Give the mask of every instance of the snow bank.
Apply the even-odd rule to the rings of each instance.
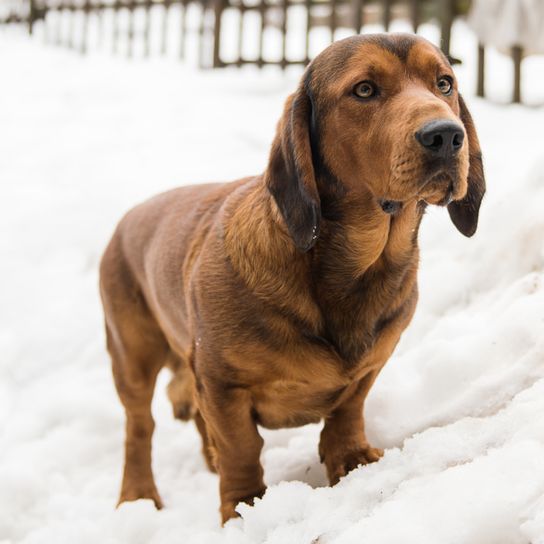
[[[472,241],[456,233],[444,210],[431,210],[422,226],[421,298],[415,319],[372,391],[366,407],[367,432],[374,443],[387,449],[381,462],[354,471],[333,488],[325,487],[325,475],[317,456],[318,426],[264,433],[266,442],[263,458],[269,491],[254,507],[240,506],[241,518],[219,528],[217,478],[206,471],[194,427],[173,420],[164,391],[168,376],[161,374],[154,407],[157,422],[153,465],[166,508],[159,513],[144,500],[114,510],[122,468],[123,415],[110,376],[97,291],[97,261],[116,221],[133,203],[174,185],[246,175],[262,171],[282,102],[299,77],[298,69],[281,76],[276,70],[197,73],[170,60],[129,63],[96,55],[83,59],[63,50],[46,49],[11,30],[0,29],[0,68],[11,77],[3,83],[0,107],[0,253],[0,354],[0,543],[103,543],[277,544],[343,543],[491,544],[544,543],[544,165],[543,109],[501,106],[468,98],[483,144],[489,190],[482,209],[480,230]],[[474,82],[474,41],[461,25],[454,31],[454,53],[467,61],[458,71],[467,96]],[[501,100],[509,65],[491,54],[492,96]],[[531,101],[540,99],[542,62],[532,59],[527,80]]]

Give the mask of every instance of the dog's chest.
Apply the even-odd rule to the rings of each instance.
[[[364,257],[372,261],[362,273],[347,266],[352,256],[345,253],[348,243],[330,244],[336,251],[325,251],[313,256],[310,264],[312,272],[308,277],[310,288],[303,290],[298,298],[293,296],[283,301],[289,308],[288,313],[274,305],[269,308],[269,314],[261,313],[262,331],[275,330],[278,334],[259,334],[260,364],[255,366],[255,379],[250,380],[256,421],[268,428],[295,426],[318,421],[329,414],[347,398],[360,379],[386,362],[407,323],[404,319],[398,320],[405,307],[412,308],[410,302],[415,289],[417,261],[417,248],[412,228],[394,229],[394,224],[378,244],[364,251]],[[288,331],[285,337],[281,331]]]
[[[391,309],[388,305],[388,310],[371,319],[360,315],[361,323],[353,316],[345,315],[338,307],[338,313],[329,317],[328,339],[324,336],[301,334],[300,349],[295,350],[305,356],[296,356],[286,349],[275,353],[273,366],[274,371],[266,376],[263,387],[252,388],[256,419],[262,425],[269,428],[291,427],[316,422],[328,415],[343,402],[353,386],[368,373],[378,368],[384,363],[396,344],[403,329],[388,321]],[[361,303],[365,304],[366,298],[362,296]],[[340,320],[342,314],[343,324],[332,319]]]
[[[346,249],[337,250],[336,254],[323,256],[315,278],[316,298],[323,317],[323,326],[319,336],[333,347],[349,369],[354,367],[363,360],[390,324],[413,296],[416,285],[416,276],[418,261],[417,232],[421,215],[410,209],[403,215],[392,220],[390,228],[378,255],[368,257],[368,250],[359,252],[364,257],[358,262],[359,270],[353,263],[352,241],[347,237],[342,240]],[[338,262],[336,268],[330,265],[331,260]],[[335,245],[342,248],[342,244]]]
[[[267,428],[274,429],[288,427],[295,427],[311,423],[316,423],[328,415],[337,404],[347,386],[340,380],[331,384],[324,384],[320,385],[303,381],[285,380],[276,380],[269,383],[254,396],[254,409],[257,422]]]
[[[325,293],[321,300],[321,305],[324,325],[320,340],[329,344],[343,362],[347,372],[351,372],[367,358],[370,352],[402,309],[415,287],[415,277],[411,276],[409,264],[392,270],[382,267],[372,270],[357,280],[350,283],[343,289],[333,289]]]
[[[310,384],[302,382],[278,380],[266,384],[266,390],[262,390],[254,396],[253,408],[257,423],[266,428],[273,429],[302,426],[311,423],[317,423],[323,418],[328,416],[337,405],[348,385],[344,384],[334,387],[328,386],[318,387],[314,384]]]

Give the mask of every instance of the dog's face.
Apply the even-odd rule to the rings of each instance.
[[[335,43],[318,56],[308,68],[299,89],[288,101],[272,151],[267,181],[298,248],[308,249],[315,241],[320,219],[320,193],[342,195],[367,191],[380,203],[385,213],[397,210],[404,203],[414,199],[432,204],[447,205],[453,222],[462,233],[470,237],[476,230],[479,207],[485,188],[479,144],[470,115],[457,89],[456,79],[448,61],[438,49],[424,39],[409,35],[372,35],[352,37]]]
[[[447,204],[451,198],[460,199],[466,195],[469,158],[466,132],[460,117],[459,99],[455,77],[449,63],[435,47],[420,38],[395,36],[381,37],[374,36],[357,40],[352,47],[349,42],[336,44],[317,58],[308,75],[306,85],[316,112],[318,129],[314,134],[324,161],[340,180],[353,191],[365,184],[378,199],[403,202],[416,198],[434,204]],[[331,79],[330,66],[340,66]]]

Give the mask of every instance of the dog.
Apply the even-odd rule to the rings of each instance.
[[[116,388],[126,412],[125,466],[119,503],[143,498],[163,507],[151,470],[151,441],[154,425],[150,408],[157,374],[165,365],[175,373],[168,391],[177,418],[194,420],[202,437],[204,457],[210,469],[219,473],[222,522],[237,515],[235,508],[241,500],[250,504],[266,491],[259,457],[263,443],[257,426],[276,429],[323,421],[318,450],[332,486],[356,466],[377,461],[383,452],[367,443],[362,412],[366,396],[412,318],[417,302],[418,230],[427,205],[446,206],[455,227],[468,238],[475,233],[485,185],[481,153],[476,131],[447,58],[432,44],[411,34],[353,36],[330,45],[308,66],[295,93],[287,99],[264,174],[228,183],[182,187],[157,196],[131,210],[121,221],[101,260],[100,287],[105,315],[107,345],[112,361]]]

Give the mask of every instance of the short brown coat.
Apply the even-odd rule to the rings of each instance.
[[[359,464],[377,460],[382,452],[370,446],[364,435],[363,405],[366,395],[412,317],[417,302],[418,230],[427,203],[447,205],[454,224],[466,235],[473,235],[485,186],[477,135],[446,58],[425,40],[407,35],[359,36],[338,42],[323,52],[308,68],[297,91],[288,99],[264,174],[230,183],[185,187],[164,193],[131,210],[120,223],[104,255],[101,266],[101,290],[114,378],[127,415],[126,459],[120,501],[149,497],[162,506],[151,472],[151,436],[153,429],[150,407],[157,372],[166,364],[176,373],[168,391],[178,418],[194,417],[203,439],[203,450],[210,469],[219,471],[222,520],[235,516],[235,504],[263,495],[265,488],[259,458],[262,442],[256,425],[278,428],[325,420],[319,450],[332,484]],[[435,118],[460,123],[467,139],[456,157],[438,165],[413,138],[420,126]],[[373,100],[360,100],[352,91],[360,80],[371,80],[376,90]],[[452,94],[444,97],[436,88],[436,79],[445,75],[453,80]],[[395,203],[394,213],[386,213],[388,201]]]

